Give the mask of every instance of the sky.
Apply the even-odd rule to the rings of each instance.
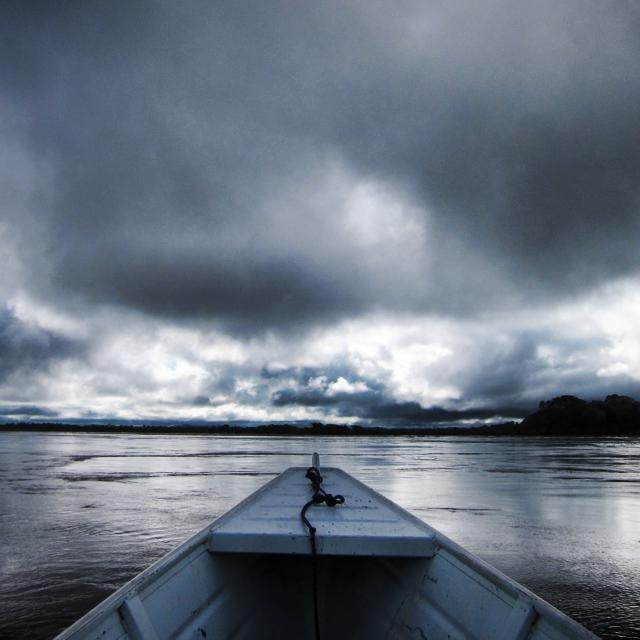
[[[303,421],[395,425],[422,425],[518,418],[534,410],[540,400],[567,393],[594,400],[615,392],[640,397],[640,4],[589,0],[334,2],[3,2],[0,19],[0,420],[241,421]]]

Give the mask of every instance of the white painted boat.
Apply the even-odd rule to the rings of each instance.
[[[596,636],[537,596],[477,558],[434,529],[338,468],[322,468],[323,489],[344,496],[344,505],[311,504],[305,514],[314,529],[316,554],[311,553],[311,534],[301,519],[301,509],[314,493],[304,467],[288,469],[124,586],[60,635],[57,640],[178,639],[321,638],[328,639],[535,640],[592,639]]]

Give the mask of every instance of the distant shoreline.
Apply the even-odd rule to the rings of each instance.
[[[604,401],[586,401],[574,396],[566,395],[540,402],[538,410],[524,418],[521,422],[508,422],[471,426],[408,426],[389,427],[323,423],[318,422],[293,424],[257,424],[253,426],[236,424],[187,423],[179,424],[107,424],[103,422],[91,424],[79,424],[75,422],[29,422],[0,424],[0,432],[6,431],[92,433],[119,433],[189,435],[263,435],[286,436],[337,436],[342,437],[375,436],[557,436],[579,437],[640,436],[640,402],[630,397],[613,394],[606,397]]]
[[[307,426],[287,424],[267,424],[254,426],[220,425],[129,425],[46,423],[18,423],[0,424],[0,431],[88,433],[99,433],[103,434],[116,433],[191,435],[263,435],[286,436],[314,436],[323,435],[345,437],[370,436],[421,436],[466,435],[513,435],[513,427],[518,423],[508,423],[475,427],[365,427],[358,425],[329,424],[317,423]]]
[[[559,429],[555,431],[535,424],[510,422],[504,423],[471,427],[365,427],[357,425],[315,424],[308,426],[302,426],[286,424],[270,424],[245,427],[233,425],[169,425],[165,426],[151,425],[123,425],[89,424],[83,425],[59,423],[22,423],[0,424],[0,432],[27,432],[101,434],[129,433],[139,435],[220,435],[236,436],[240,435],[285,436],[382,437],[414,436],[421,437],[461,437],[465,436],[502,437],[603,437],[619,436],[634,437],[640,436],[640,425],[633,428],[600,430],[586,429],[578,431],[574,429]]]

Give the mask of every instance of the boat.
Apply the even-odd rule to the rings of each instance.
[[[560,611],[377,492],[339,468],[321,468],[315,453],[310,467],[290,467],[128,583],[59,635],[56,640],[185,640],[321,638],[326,639],[487,640],[535,640],[596,639],[595,635]]]

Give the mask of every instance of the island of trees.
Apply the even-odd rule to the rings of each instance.
[[[568,436],[581,435],[585,436],[596,435],[640,435],[640,402],[628,396],[614,394],[608,396],[602,401],[586,401],[571,395],[564,395],[540,403],[537,411],[527,417],[515,427],[516,433],[524,435],[564,435]]]

